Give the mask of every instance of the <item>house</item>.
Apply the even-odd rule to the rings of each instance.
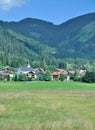
[[[57,79],[55,78],[59,79],[60,78],[60,74],[62,74],[66,76],[68,75],[68,72],[66,70],[60,69],[55,70],[57,71],[52,72],[53,79]]]
[[[68,76],[68,71],[64,70],[63,69],[62,74],[65,74],[63,75]]]
[[[73,71],[68,71],[68,75],[70,76],[71,80],[76,72],[72,70]]]
[[[30,80],[35,80],[37,78],[34,68],[31,67],[29,63],[30,62],[28,62],[26,67],[20,67],[17,71],[16,73],[18,78],[20,74],[24,74],[28,77],[32,79]]]
[[[30,80],[35,80],[37,77],[34,71],[31,71],[27,73],[26,76],[30,78],[32,79]]]
[[[59,80],[60,76],[60,72],[58,71],[54,71],[56,72],[52,72],[53,79],[57,79],[58,78]]]
[[[12,71],[8,68],[3,68],[2,70],[1,68],[0,75],[1,79],[6,80],[9,78],[11,80],[13,77],[14,76]]]
[[[35,70],[36,76],[37,74],[37,79],[39,79],[43,77],[46,72],[45,73],[44,69],[40,68],[36,68]]]
[[[80,76],[84,76],[86,74],[86,70],[79,70],[79,74]]]
[[[80,77],[86,74],[86,70],[82,70],[78,69],[75,71],[68,71],[68,75],[70,76],[70,79],[73,79],[74,75],[77,74],[78,74],[78,77]]]

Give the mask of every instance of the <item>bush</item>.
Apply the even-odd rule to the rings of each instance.
[[[20,74],[18,80],[21,81],[27,81],[27,78],[25,74]]]
[[[52,80],[59,81],[59,78],[55,78]]]
[[[64,81],[65,79],[65,75],[64,74],[60,74],[60,76],[59,80]]]
[[[45,75],[43,77],[44,80],[47,81],[51,81],[52,80],[50,71],[46,71]]]
[[[18,78],[16,73],[13,80],[15,81],[18,81]]]
[[[26,80],[31,81],[32,81],[32,77],[26,77]]]
[[[2,76],[0,74],[0,82],[2,80]]]
[[[79,77],[78,73],[75,73],[73,79],[75,81],[79,81]]]
[[[87,72],[83,78],[82,79],[83,82],[91,83],[95,83],[95,72]]]
[[[43,81],[44,80],[43,76],[40,76],[39,79],[41,81]]]
[[[7,81],[10,81],[10,76],[8,74],[7,79]]]

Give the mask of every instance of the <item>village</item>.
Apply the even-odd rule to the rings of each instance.
[[[44,81],[49,81],[53,80],[57,81],[61,80],[62,81],[69,81],[75,79],[73,78],[77,76],[76,75],[79,77],[81,77],[85,75],[86,74],[86,70],[81,70],[80,68],[76,70],[70,70],[70,71],[63,69],[56,69],[55,71],[51,72],[48,71],[43,69],[44,68],[33,68],[31,67],[29,62],[27,62],[27,66],[23,67],[19,67],[16,71],[16,72],[11,71],[9,67],[2,68],[0,71],[0,80],[9,81],[13,81],[11,80],[18,81],[39,81],[39,80],[41,81],[46,80]],[[43,77],[46,77],[44,80]]]

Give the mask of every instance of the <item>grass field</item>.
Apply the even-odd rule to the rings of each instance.
[[[10,82],[0,82],[0,130],[95,130],[95,84],[90,84],[71,82],[66,83],[60,82],[16,82],[18,83]]]

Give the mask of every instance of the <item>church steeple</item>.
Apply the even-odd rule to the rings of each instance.
[[[27,67],[30,68],[31,67],[30,64],[29,59],[27,62]]]

